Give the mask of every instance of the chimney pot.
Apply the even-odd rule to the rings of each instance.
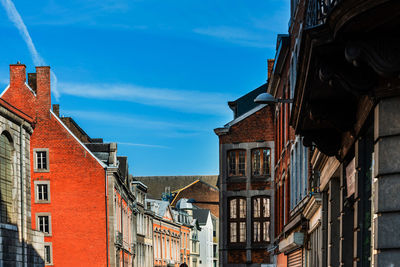
[[[60,108],[59,104],[53,104],[53,111],[57,117],[60,117]]]

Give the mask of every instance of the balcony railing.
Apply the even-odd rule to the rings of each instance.
[[[306,27],[309,28],[317,26],[325,23],[327,17],[335,6],[340,2],[344,0],[309,0],[308,3],[306,21]]]

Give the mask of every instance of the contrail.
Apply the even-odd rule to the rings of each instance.
[[[1,0],[1,3],[6,11],[8,17],[14,24],[25,42],[32,57],[33,62],[37,66],[41,66],[46,65],[45,62],[36,49],[28,30],[14,4],[11,0]],[[52,71],[51,74],[54,84],[52,91],[57,101],[59,97],[59,93],[57,89],[57,79],[55,74]]]

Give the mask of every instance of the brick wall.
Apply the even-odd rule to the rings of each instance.
[[[273,141],[275,132],[274,133],[274,128],[272,108],[270,106],[266,106],[266,107],[251,115],[247,118],[235,124],[230,128],[229,133],[225,135],[221,135],[219,139],[220,144],[237,143],[255,142],[260,140],[269,141]]]
[[[50,67],[36,67],[37,92],[36,96],[25,84],[26,80],[25,65],[10,65],[10,72],[11,81],[8,89],[1,98],[33,117],[36,123],[31,139],[31,149],[30,153],[31,165],[34,166],[33,148],[49,148],[49,172],[34,172],[34,168],[31,168],[32,228],[36,229],[35,216],[36,212],[47,212],[51,214],[51,221],[52,235],[45,237],[45,242],[52,242],[53,252],[53,266],[81,266],[88,262],[93,266],[106,266],[106,226],[105,203],[105,171],[96,159],[68,131],[55,116],[50,113],[51,102],[50,91]],[[35,203],[34,180],[50,180],[50,203],[42,204]]]

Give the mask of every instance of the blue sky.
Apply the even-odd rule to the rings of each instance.
[[[274,58],[276,34],[287,32],[289,16],[289,0],[256,0],[252,1],[202,0],[161,1],[157,0],[80,0],[58,1],[52,0],[34,1],[0,0],[0,32],[2,39],[0,46],[0,87],[7,87],[9,76],[9,64],[20,61],[26,65],[29,72],[34,72],[34,63],[50,65],[53,72],[53,103],[60,103],[61,115],[73,117],[90,136],[103,138],[107,142],[118,142],[118,153],[129,157],[130,172],[134,175],[195,175],[218,174],[218,139],[212,130],[223,125],[232,119],[232,114],[226,103],[237,98],[265,82],[268,58]]]

